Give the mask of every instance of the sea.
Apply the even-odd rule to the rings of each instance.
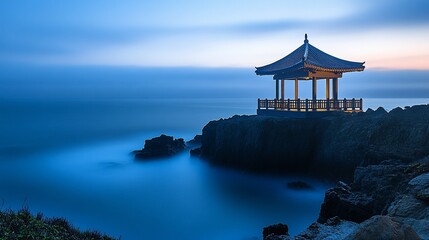
[[[291,235],[296,235],[317,219],[325,191],[336,184],[298,175],[273,176],[257,174],[214,166],[185,152],[172,157],[150,161],[136,161],[130,152],[143,148],[144,140],[165,134],[190,141],[209,121],[239,115],[251,115],[256,113],[257,98],[274,98],[275,84],[271,78],[255,76],[253,68],[163,68],[147,67],[8,65],[0,67],[0,204],[2,210],[27,208],[34,213],[41,212],[48,217],[64,217],[80,230],[95,230],[123,239],[262,239],[262,229],[269,224],[287,223]],[[383,107],[387,110],[395,108],[429,103],[429,71],[402,71],[372,70],[346,75],[340,80],[339,97],[363,98],[365,109]],[[304,181],[313,186],[313,190],[295,190],[287,188],[287,182]],[[300,86],[300,97],[311,97],[311,83],[303,82]],[[293,95],[293,82],[286,82],[286,97]],[[318,84],[318,95],[324,97],[324,81]]]

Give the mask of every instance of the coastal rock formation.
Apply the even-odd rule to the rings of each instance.
[[[413,226],[420,237],[424,239],[429,239],[429,204],[428,200],[429,180],[429,173],[426,173],[419,175],[408,182],[406,191],[402,194],[398,194],[395,199],[389,207],[387,215],[396,217],[401,223]],[[429,165],[424,167],[429,168]]]
[[[351,221],[359,223],[367,219],[373,215],[372,210],[374,202],[373,198],[364,194],[351,192],[349,188],[341,186],[336,187],[328,190],[325,194],[325,199],[321,207],[321,210],[318,222],[325,223],[329,219],[333,217],[339,217],[342,219]]]
[[[263,238],[273,240],[277,238],[285,238],[289,236],[288,230],[288,226],[284,224],[278,223],[280,224],[271,225],[263,229]]]
[[[414,163],[405,165],[397,161],[385,161],[378,165],[370,165],[366,167],[358,167],[355,172],[353,181],[348,188],[338,186],[327,191],[325,195],[325,199],[322,205],[318,222],[323,223],[328,219],[334,216],[347,220],[359,223],[363,222],[376,215],[386,215],[393,218],[393,222],[403,225],[412,226],[419,236],[425,239],[429,239],[429,203],[426,199],[426,194],[429,187],[429,159],[424,159]]]
[[[202,145],[199,151],[200,156],[212,163],[242,169],[280,173],[309,174],[313,176],[345,181],[350,183],[339,182],[336,186],[326,192],[318,220],[297,236],[293,237],[283,233],[263,234],[266,239],[429,239],[429,105],[420,105],[402,109],[398,107],[387,113],[383,108],[359,113],[349,113],[335,112],[326,117],[301,119],[261,116],[237,116],[208,123],[204,128],[202,134]]]
[[[194,138],[186,142],[186,145],[192,148],[200,147],[201,145],[202,137],[203,136],[198,134],[194,136]]]
[[[325,195],[325,199],[322,205],[318,221],[309,226],[306,230],[297,236],[271,235],[269,239],[297,240],[310,239],[342,239],[346,240],[371,239],[429,239],[429,203],[427,199],[427,192],[429,188],[429,159],[422,159],[413,163],[404,164],[399,161],[385,161],[377,165],[371,165],[364,167],[358,167],[355,172],[353,181],[350,185],[340,182],[333,188],[328,190]]]
[[[190,148],[190,154],[191,156],[195,156],[197,157],[201,155],[201,145],[202,135],[195,135],[195,137],[191,140],[186,143],[187,147]]]
[[[420,240],[421,238],[416,232],[412,226],[407,224],[404,224],[397,219],[389,216],[384,216],[376,215],[360,224],[340,219],[336,217],[331,219],[324,224],[316,222],[311,225],[303,232],[296,236],[283,235],[274,233],[264,237],[264,240],[366,240],[370,239],[385,240]]]
[[[167,157],[176,154],[185,149],[185,141],[181,138],[175,139],[171,136],[167,136],[163,134],[161,136],[153,138],[149,140],[145,140],[144,148],[140,150],[133,151],[136,159],[149,159]]]
[[[266,236],[264,234],[264,240],[329,240],[338,240],[343,239],[349,235],[356,230],[359,224],[350,221],[342,220],[337,217],[333,217],[335,218],[330,219],[324,224],[316,222],[312,224],[304,231],[297,236],[293,236],[277,234],[273,233]]]
[[[283,172],[287,171],[291,172],[296,170],[305,171],[308,167],[308,162],[314,158],[314,150],[322,139],[323,133],[329,122],[321,119],[291,119],[274,117],[254,116],[235,116],[229,119],[214,121],[207,124],[203,129],[202,139],[201,156],[213,163],[234,167],[260,171],[276,171]]]
[[[351,234],[344,238],[344,240],[365,240],[369,239],[386,240],[405,240],[403,239],[412,240],[419,240],[421,239],[410,225],[405,225],[400,223],[393,218],[388,216],[375,216],[360,224]]]
[[[366,167],[360,167],[356,168],[353,181],[349,186],[344,183],[338,184],[338,186],[327,191],[325,195],[325,199],[322,205],[320,215],[318,221],[322,222],[332,217],[337,216],[343,219],[360,223],[377,214],[385,214],[389,204],[394,200],[396,192],[401,192],[406,186],[407,182],[412,176],[407,176],[405,172],[407,166],[398,161],[385,161],[377,165],[370,165]]]
[[[405,109],[396,108],[388,113],[382,108],[372,111],[351,114],[338,112],[324,118],[296,119],[280,117],[254,116],[235,116],[231,118],[212,121],[204,127],[202,137],[201,156],[212,163],[244,169],[282,173],[288,172],[309,174],[332,179],[341,179],[350,180],[356,167],[378,164],[383,161],[391,159],[396,159],[406,163],[429,155],[429,105],[420,105]]]

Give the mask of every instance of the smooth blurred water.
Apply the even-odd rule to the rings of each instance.
[[[191,158],[186,152],[168,159],[145,162],[135,162],[129,152],[143,146],[144,140],[165,133],[190,140],[208,121],[240,114],[256,114],[256,98],[270,97],[273,92],[272,82],[254,78],[252,71],[225,69],[221,70],[179,69],[156,70],[78,69],[33,69],[22,71],[7,69],[0,73],[0,83],[4,86],[0,90],[0,195],[3,209],[27,206],[34,212],[40,211],[49,216],[61,216],[82,229],[93,228],[124,239],[237,239],[260,238],[263,226],[280,222],[288,224],[292,235],[301,231],[317,218],[325,190],[330,184],[296,176],[282,177],[262,176],[214,167],[199,159]],[[394,107],[428,103],[428,98],[364,98],[364,106],[375,109],[380,105],[390,110]],[[315,186],[315,191],[294,191],[286,188],[287,181],[304,180]]]
[[[240,114],[250,114],[254,112],[255,99],[154,99],[149,100],[87,101],[15,101],[2,103],[2,113],[9,113],[1,121],[9,127],[3,129],[0,168],[0,195],[3,201],[3,207],[17,209],[26,205],[34,212],[40,211],[49,216],[63,216],[82,229],[92,228],[126,239],[240,239],[251,237],[260,237],[262,228],[267,225],[280,222],[288,223],[293,234],[302,230],[317,217],[322,199],[327,185],[310,179],[306,180],[317,188],[313,191],[294,191],[286,188],[287,181],[304,179],[297,177],[279,177],[259,176],[241,172],[216,168],[199,159],[191,158],[187,152],[168,159],[137,163],[129,153],[133,150],[141,148],[144,140],[165,133],[190,140],[210,120]]]
[[[41,211],[50,216],[63,216],[81,228],[94,228],[125,239],[243,239],[247,237],[260,237],[262,228],[267,225],[280,222],[288,223],[292,234],[302,230],[317,217],[324,190],[326,185],[307,179],[317,189],[313,191],[297,191],[286,189],[287,181],[303,178],[258,176],[240,172],[213,167],[198,159],[190,158],[187,152],[172,158],[162,160],[145,162],[135,162],[129,154],[130,150],[141,146],[141,140],[151,135],[142,135],[134,137],[73,147],[13,160],[1,162],[0,187],[4,202],[3,207],[18,208],[23,205],[30,207],[32,211]]]

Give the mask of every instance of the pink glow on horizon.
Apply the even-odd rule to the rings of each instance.
[[[378,69],[401,70],[429,70],[429,55],[422,55],[420,56],[404,56],[396,57],[381,59],[376,59],[366,62],[367,69]]]

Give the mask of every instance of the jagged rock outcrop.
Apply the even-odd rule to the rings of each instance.
[[[323,222],[327,219],[337,216],[345,220],[349,220],[359,223],[364,221],[377,214],[385,214],[389,205],[394,199],[397,192],[403,191],[407,182],[412,176],[408,176],[406,172],[407,166],[398,161],[385,161],[378,165],[370,165],[366,167],[359,167],[355,169],[354,180],[349,186],[344,183],[338,184],[338,186],[327,191],[325,195],[325,199],[322,205],[320,215],[318,221]]]
[[[429,239],[429,203],[428,199],[429,183],[429,173],[426,173],[419,175],[408,182],[406,191],[402,194],[398,194],[396,198],[389,207],[388,211],[388,215],[391,216],[396,217],[401,223],[413,226],[416,231],[421,238],[425,239]],[[429,168],[429,165],[424,167]]]
[[[136,159],[149,159],[166,157],[171,156],[180,152],[185,149],[185,143],[183,138],[175,139],[171,136],[168,136],[163,134],[161,136],[153,138],[149,140],[145,140],[144,149],[134,151],[133,153]]]
[[[281,223],[277,224],[268,226],[263,229],[263,239],[266,240],[272,240],[285,238],[289,236],[288,230],[288,226],[286,224],[282,224]]]
[[[237,116],[208,123],[203,130],[202,139],[201,156],[213,163],[238,168],[259,171],[280,172],[307,173],[333,179],[346,179],[350,180],[356,167],[377,164],[385,160],[396,159],[406,163],[429,155],[429,105],[419,105],[403,110],[399,108],[393,110],[388,113],[381,108],[363,113],[333,113],[330,117],[306,119],[296,119],[277,117],[255,116]]]
[[[410,164],[404,164],[399,161],[385,161],[378,165],[371,165],[364,167],[358,167],[355,172],[353,182],[349,185],[340,181],[336,186],[326,192],[318,221],[309,226],[305,231],[296,236],[271,235],[269,239],[297,240],[312,239],[341,239],[347,240],[370,239],[429,239],[429,203],[427,199],[427,193],[429,189],[429,159],[425,158]]]
[[[198,134],[194,136],[194,138],[186,142],[186,145],[191,148],[193,148],[200,147],[201,145],[202,137],[203,136]]]
[[[190,155],[193,156],[199,157],[201,154],[201,147],[202,135],[195,135],[195,137],[191,140],[186,143],[187,147],[190,148]]]
[[[326,192],[324,201],[322,204],[318,221],[323,223],[328,219],[336,216],[342,219],[359,223],[364,221],[375,215],[388,215],[396,217],[415,216],[408,211],[412,211],[416,214],[419,213],[429,219],[429,204],[423,199],[428,188],[429,190],[429,160],[425,159],[420,162],[406,165],[396,161],[385,161],[378,165],[371,165],[364,167],[359,167],[355,170],[354,181],[349,185],[341,182],[335,187],[330,189]],[[420,219],[425,217],[419,216],[414,217]]]

